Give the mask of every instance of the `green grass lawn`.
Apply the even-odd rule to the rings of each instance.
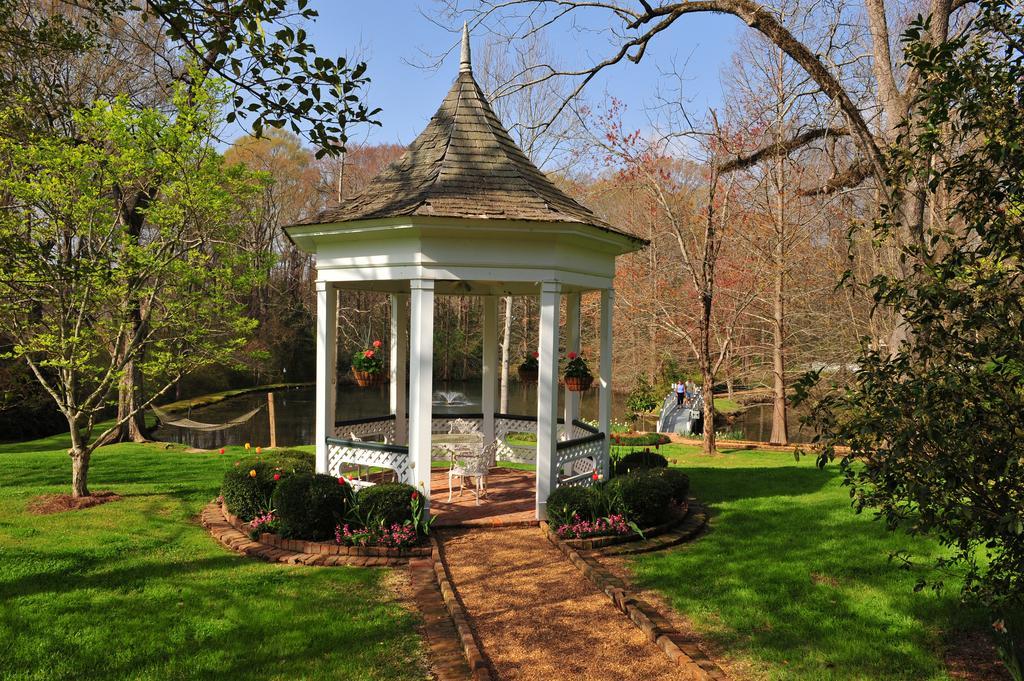
[[[38,494],[69,492],[70,462],[58,438],[0,447],[0,679],[425,679],[417,615],[401,607],[386,586],[387,571],[355,568],[307,568],[268,564],[242,557],[217,545],[195,519],[200,508],[216,495],[223,470],[243,452],[239,447],[225,453],[187,453],[179,446],[125,444],[103,448],[92,457],[90,489],[116,491],[124,499],[90,509],[47,516],[26,514],[25,505]]]
[[[887,558],[893,550],[910,549],[920,555],[935,555],[940,548],[928,540],[890,533],[867,515],[855,516],[835,465],[820,471],[809,458],[797,463],[791,453],[733,451],[711,458],[699,454],[696,447],[672,445],[660,449],[691,475],[692,493],[712,508],[710,531],[700,539],[677,550],[644,555],[631,562],[641,586],[661,591],[678,611],[686,615],[700,634],[714,643],[751,678],[798,680],[857,679],[947,679],[942,652],[959,628],[985,629],[987,620],[979,613],[963,609],[957,602],[957,583],[950,584],[948,593],[912,592],[920,573],[903,570]]]

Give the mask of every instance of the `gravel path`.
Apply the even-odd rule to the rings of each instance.
[[[534,527],[445,531],[440,536],[455,589],[461,597],[485,653],[501,681],[611,679],[650,680],[679,678],[680,670],[600,593]]]

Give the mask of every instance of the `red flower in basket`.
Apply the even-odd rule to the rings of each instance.
[[[595,470],[592,475],[592,479],[595,481],[597,481],[599,479],[599,475],[597,471]]]
[[[583,391],[589,389],[592,383],[593,377],[585,360],[582,356],[574,352],[570,352],[567,356],[568,360],[564,372],[564,377],[567,388],[572,391]]]

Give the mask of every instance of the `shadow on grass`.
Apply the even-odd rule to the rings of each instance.
[[[837,470],[794,465],[769,468],[687,467],[694,494],[713,508],[712,531],[694,543],[679,550],[642,556],[632,563],[641,586],[661,591],[677,610],[692,618],[698,630],[716,642],[732,659],[744,659],[773,679],[945,679],[941,651],[945,632],[971,623],[976,614],[958,610],[955,584],[946,594],[914,593],[913,587],[921,572],[903,570],[887,559],[893,550],[908,549],[928,562],[940,548],[928,540],[890,533],[881,525],[854,513]]]

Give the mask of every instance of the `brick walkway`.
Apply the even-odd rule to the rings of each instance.
[[[472,676],[464,654],[459,635],[445,606],[440,589],[435,578],[432,559],[412,559],[409,564],[410,582],[413,586],[415,602],[422,615],[424,622],[422,633],[428,648],[431,667],[438,681],[465,681]]]
[[[436,526],[496,526],[520,524],[535,524],[535,476],[534,472],[503,468],[492,469],[487,479],[487,495],[482,497],[478,506],[471,488],[467,487],[459,499],[457,486],[452,502],[448,502],[448,480],[447,469],[432,470],[431,483],[432,496],[431,505],[432,512],[437,515]]]
[[[443,531],[441,541],[445,562],[496,678],[505,681],[619,679],[654,680],[687,678],[680,667],[673,663],[659,647],[647,640],[645,634],[610,604],[607,596],[599,591],[534,527],[496,529],[467,529]]]

